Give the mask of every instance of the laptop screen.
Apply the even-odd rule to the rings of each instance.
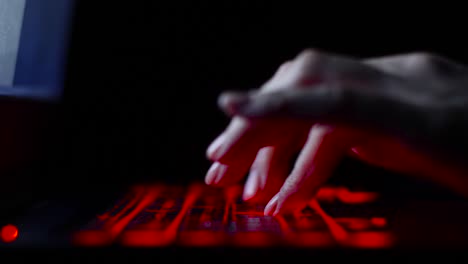
[[[0,95],[37,98],[49,100],[54,100],[60,97],[62,93],[66,62],[66,57],[73,5],[74,0],[43,0],[39,1],[31,0],[1,0],[0,5]]]
[[[9,0],[0,2],[0,75],[0,85],[7,86],[12,86],[15,72],[16,61],[19,47],[20,34],[24,15],[25,0],[18,0],[16,1]]]

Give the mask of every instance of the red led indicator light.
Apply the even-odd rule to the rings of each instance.
[[[5,225],[1,230],[1,235],[2,241],[6,243],[10,243],[16,240],[18,236],[18,230],[16,226],[9,224],[10,225]]]

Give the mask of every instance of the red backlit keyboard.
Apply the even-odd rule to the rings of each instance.
[[[119,245],[131,247],[163,247],[172,245],[193,247],[226,246],[251,247],[283,246],[302,247],[319,247],[386,248],[394,246],[395,239],[391,231],[391,220],[386,213],[367,209],[380,201],[378,194],[371,192],[354,192],[342,187],[323,187],[308,207],[298,214],[272,217],[263,216],[264,205],[245,202],[241,200],[242,187],[236,186],[227,189],[215,188],[196,183],[187,187],[163,185],[136,186],[110,209],[100,214],[81,230],[74,234],[73,243],[79,246],[94,246]]]

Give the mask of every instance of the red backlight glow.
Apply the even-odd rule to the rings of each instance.
[[[239,202],[242,190],[239,185],[223,189],[215,189],[199,184],[195,184],[187,188],[169,187],[161,185],[149,186],[136,186],[125,201],[117,204],[111,209],[97,217],[96,223],[77,233],[74,238],[75,245],[102,246],[118,243],[124,246],[139,247],[162,247],[176,245],[201,247],[220,246],[240,246],[255,247],[285,245],[304,247],[326,247],[339,246],[359,248],[383,248],[392,246],[394,241],[392,233],[384,229],[388,227],[388,219],[379,214],[374,217],[365,216],[336,217],[327,213],[320,205],[334,206],[326,203],[334,203],[351,205],[373,202],[378,198],[378,193],[370,192],[352,191],[344,187],[323,187],[314,199],[309,202],[309,209],[291,216],[280,215],[270,218],[263,216],[264,206],[260,204]],[[2,239],[6,242],[15,240],[18,234],[16,227],[11,225],[2,228]]]
[[[386,248],[391,247],[394,243],[394,239],[391,233],[385,232],[378,232],[373,231],[369,232],[359,232],[352,234],[349,238],[346,243],[349,246],[359,248],[370,248],[368,249]]]
[[[376,227],[382,228],[386,226],[387,224],[386,218],[380,217],[374,217],[372,218],[371,218],[370,222]]]

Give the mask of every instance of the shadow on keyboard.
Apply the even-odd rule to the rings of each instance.
[[[384,203],[376,192],[351,191],[344,187],[328,186],[321,189],[314,200],[310,201],[309,206],[299,213],[285,216],[269,217],[263,215],[264,205],[241,201],[242,186],[235,186],[225,189],[209,187],[198,182],[186,187],[166,185],[154,185],[134,186],[128,194],[108,210],[100,214],[73,235],[73,245],[84,247],[118,245],[126,247],[164,247],[173,245],[187,247],[269,247],[273,246],[292,247],[333,248],[335,247],[384,249],[392,247],[396,241],[391,231],[394,209]]]

